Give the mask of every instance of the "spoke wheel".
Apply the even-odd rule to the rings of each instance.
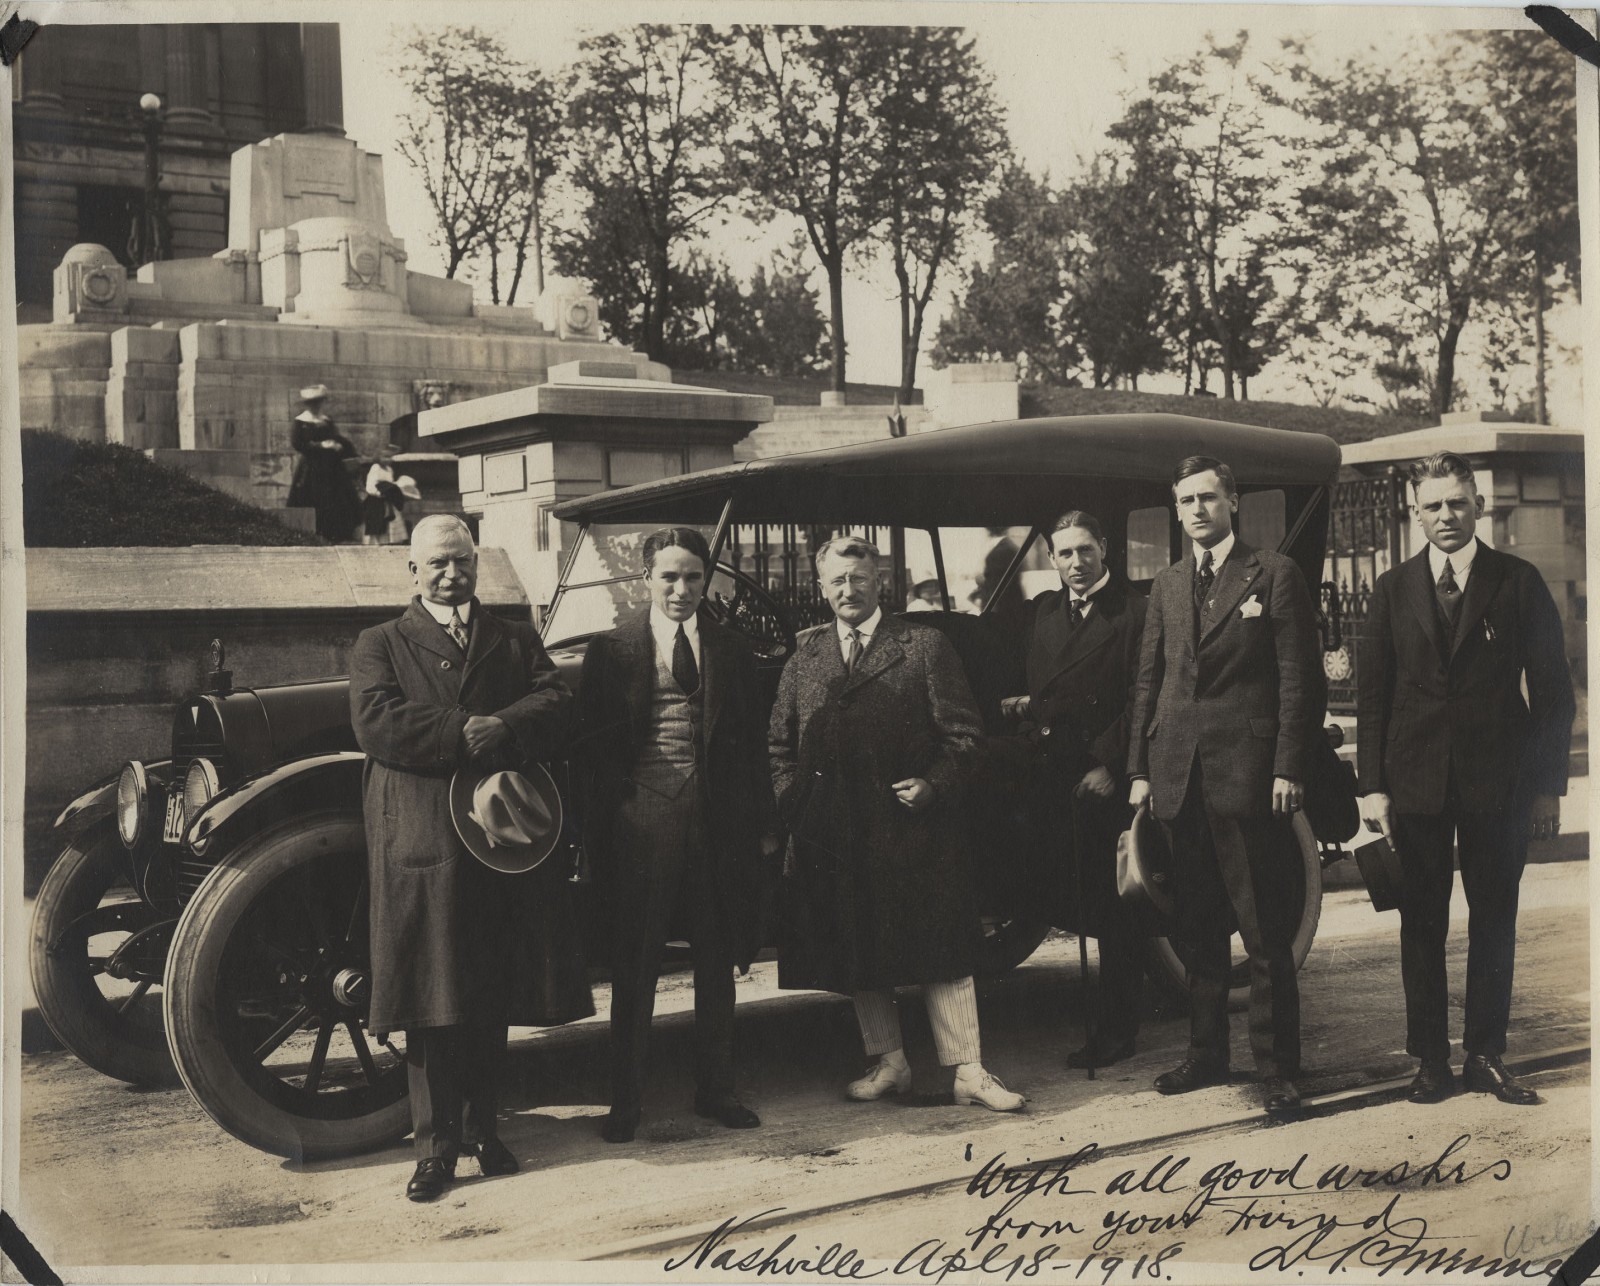
[[[1303,812],[1295,814],[1292,827],[1298,854],[1299,921],[1291,948],[1296,970],[1302,967],[1308,955],[1320,921],[1322,889],[1322,872],[1319,847]],[[1186,998],[1188,993],[1188,954],[1191,948],[1179,935],[1172,934],[1152,941],[1152,971],[1159,982],[1178,998]],[[1230,978],[1229,1006],[1234,1012],[1247,1008],[1249,997],[1249,965],[1241,941],[1236,933],[1233,940],[1233,963]]]
[[[135,1084],[168,1085],[178,1083],[162,1025],[162,990],[159,984],[167,936],[157,927],[162,917],[138,898],[130,886],[115,825],[110,821],[85,830],[62,852],[39,889],[31,925],[29,951],[31,981],[41,1015],[59,1041],[85,1064],[107,1075]],[[107,973],[108,966],[126,976],[119,978]],[[123,951],[142,930],[141,941]]]
[[[281,824],[232,852],[207,878],[179,921],[167,976],[167,1035],[179,1074],[198,1102],[224,1129],[257,1148],[299,1160],[371,1151],[404,1135],[410,1127],[406,1070],[394,1046],[375,1041],[366,1030],[366,1003],[370,994],[365,843],[360,815],[321,812]]]
[[[983,936],[980,950],[978,974],[983,978],[990,979],[1004,976],[1024,962],[1044,940],[1052,928],[1046,921],[1020,918],[985,919]]]

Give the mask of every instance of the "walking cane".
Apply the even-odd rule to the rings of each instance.
[[[1088,964],[1087,935],[1082,926],[1086,923],[1087,909],[1084,898],[1083,864],[1084,854],[1078,798],[1074,787],[1068,797],[1073,847],[1073,870],[1075,901],[1078,910],[1080,927],[1078,938],[1080,965],[1080,989],[1084,1002],[1085,1048],[1089,1051],[1087,1077],[1091,1081],[1096,1079],[1093,1055],[1095,1028],[1095,1002],[1097,998],[1098,983],[1091,987]]]

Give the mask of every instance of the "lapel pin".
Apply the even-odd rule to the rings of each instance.
[[[1492,642],[1496,636],[1492,626],[1486,618],[1483,624],[1485,640]]]

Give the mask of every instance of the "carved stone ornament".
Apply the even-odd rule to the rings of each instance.
[[[382,252],[379,238],[375,235],[357,232],[352,232],[344,238],[347,263],[346,286],[351,289],[381,289]]]
[[[415,405],[418,411],[431,409],[448,404],[455,387],[453,381],[433,379],[413,381]]]

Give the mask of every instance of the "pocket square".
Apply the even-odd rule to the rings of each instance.
[[[1254,594],[1242,604],[1239,609],[1241,617],[1247,619],[1260,616],[1262,612],[1262,605]]]

